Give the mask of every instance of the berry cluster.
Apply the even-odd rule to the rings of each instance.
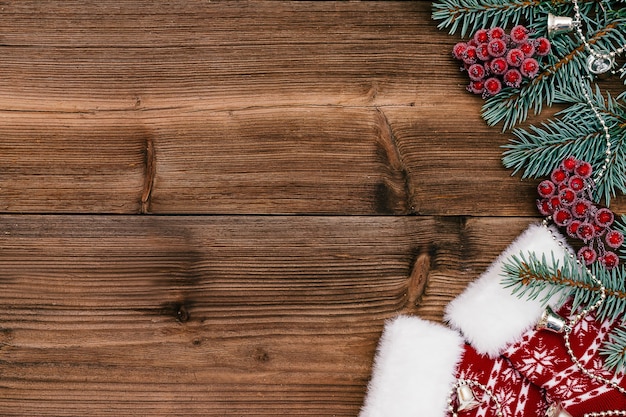
[[[470,92],[482,95],[484,99],[500,92],[503,84],[510,87],[519,88],[525,78],[530,79],[535,78],[539,71],[539,64],[535,56],[544,56],[550,53],[551,47],[549,40],[543,37],[535,39],[530,39],[531,31],[522,25],[516,25],[508,34],[500,27],[489,29],[479,29],[468,42],[459,42],[453,48],[452,55],[463,62],[462,70],[466,70],[470,79],[470,83],[467,88]]]
[[[542,215],[550,216],[556,225],[564,227],[568,236],[582,240],[584,244],[578,251],[577,255],[579,259],[587,265],[598,261],[608,269],[612,269],[618,265],[619,259],[615,252],[606,249],[606,245],[612,249],[619,248],[624,242],[624,235],[619,231],[611,228],[615,218],[614,213],[607,208],[600,208],[592,200],[593,181],[591,180],[592,168],[590,163],[578,160],[573,157],[567,157],[557,168],[552,171],[550,179],[542,181],[538,186],[538,193],[541,198],[537,200],[537,207]]]

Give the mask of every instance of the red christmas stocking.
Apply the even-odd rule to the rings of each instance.
[[[544,417],[548,406],[541,390],[522,377],[507,360],[501,357],[494,359],[477,353],[470,345],[466,344],[457,332],[443,326],[414,317],[399,316],[386,324],[379,343],[372,376],[360,417],[444,417],[448,416],[469,417],[527,417]]]
[[[603,412],[607,415],[619,415],[626,416],[626,377],[608,372],[599,353],[599,349],[612,330],[621,320],[614,322],[598,320],[591,314],[586,316],[573,327],[568,338],[571,349],[567,348],[565,333],[556,333],[546,330],[531,330],[525,333],[520,340],[507,348],[504,353],[518,370],[536,384],[544,388],[551,399],[556,402],[573,417],[589,415]],[[570,315],[570,306],[566,305],[559,311],[555,321],[560,322],[560,316]]]

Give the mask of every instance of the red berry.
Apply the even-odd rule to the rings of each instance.
[[[570,156],[566,158],[565,158],[562,164],[563,168],[567,171],[569,172],[573,172],[576,167],[578,163],[578,160],[571,156]]]
[[[595,236],[598,237],[602,236],[606,231],[607,229],[603,227],[596,224],[593,224],[595,231]]]
[[[528,40],[528,37],[529,31],[525,26],[521,25],[514,26],[510,33],[511,40],[516,43],[522,43]]]
[[[603,266],[607,269],[612,269],[616,267],[619,263],[619,259],[617,255],[613,252],[609,251],[607,251],[599,260]]]
[[[592,263],[597,259],[597,255],[596,251],[592,248],[587,246],[583,246],[578,252],[577,254],[578,258],[582,260],[586,265],[590,265]]]
[[[482,43],[477,46],[476,47],[476,54],[478,59],[482,61],[488,61],[491,57],[489,53],[488,47],[488,43]]]
[[[559,194],[560,200],[563,205],[564,206],[568,207],[572,205],[576,199],[576,193],[570,188],[565,188],[561,190],[560,190]]]
[[[504,30],[500,27],[493,27],[495,28],[491,28],[488,32],[490,39],[501,39],[505,38],[506,34]]]
[[[478,29],[475,33],[473,37],[474,41],[479,44],[488,42],[489,40],[489,35],[488,30],[484,29]]]
[[[575,191],[576,192],[582,191],[585,187],[585,183],[582,177],[575,175],[569,179],[568,183],[569,187]]]
[[[488,44],[488,50],[490,55],[494,57],[501,57],[505,54],[507,50],[506,43],[504,40],[497,38],[496,39],[492,39]]]
[[[593,170],[591,164],[588,162],[584,161],[580,161],[576,167],[575,169],[575,173],[580,176],[584,178],[587,178],[591,176]]]
[[[463,62],[470,65],[476,63],[477,59],[476,47],[474,46],[467,46],[467,47],[464,52],[462,58]]]
[[[551,180],[556,184],[560,184],[567,180],[569,176],[568,173],[563,170],[559,168],[556,168],[551,174]]]
[[[578,238],[586,242],[593,238],[595,235],[595,229],[592,224],[591,224],[587,222],[583,222],[578,226],[576,234]]]
[[[524,53],[526,57],[532,57],[535,53],[535,46],[530,42],[526,42],[522,44],[517,47]]]
[[[497,58],[495,58],[491,61],[490,66],[491,73],[495,74],[496,75],[500,75],[504,74],[507,70],[508,69],[508,65],[505,59],[501,57]]]
[[[540,200],[537,200],[536,202],[539,213],[544,216],[552,215],[554,211],[548,199],[544,199]]]
[[[468,68],[468,72],[469,78],[473,81],[477,81],[481,80],[485,77],[486,73],[485,68],[480,64],[473,64]]]
[[[591,208],[591,204],[588,200],[580,199],[579,198],[574,204],[572,208],[572,213],[575,217],[580,218],[585,218],[589,212]]]
[[[508,70],[507,71],[503,76],[503,78],[504,82],[507,86],[515,88],[519,88],[521,84],[523,79],[522,75],[519,71],[519,70],[513,68]]]
[[[561,201],[559,196],[554,196],[549,199],[550,206],[555,210],[562,207]]]
[[[515,48],[508,51],[506,56],[507,62],[510,65],[514,67],[519,67],[522,63],[525,58],[525,55],[523,51],[517,48]]]
[[[455,45],[454,46],[452,50],[452,54],[456,59],[461,60],[462,60],[466,50],[468,46],[465,42],[460,42]]]
[[[595,220],[598,225],[603,227],[607,227],[611,225],[613,223],[614,219],[614,215],[612,211],[606,208],[601,208],[596,212],[595,216]]]
[[[545,56],[549,54],[551,50],[551,44],[549,40],[544,37],[540,37],[535,40],[536,50],[536,54],[539,56]]]
[[[611,247],[612,248],[618,248],[623,244],[624,240],[624,236],[620,231],[614,230],[610,230],[607,234],[605,238],[607,245]]]
[[[492,96],[495,95],[500,92],[502,87],[501,82],[496,78],[492,77],[485,80],[484,85],[485,89],[485,93]]]
[[[579,225],[580,227],[581,221],[579,220],[572,220],[568,226],[567,225],[566,231],[569,236],[573,238],[577,238],[577,232]]]
[[[549,180],[544,180],[539,184],[537,189],[538,193],[541,197],[549,197],[555,194],[556,188],[555,184]]]
[[[467,90],[475,94],[483,94],[484,90],[484,81],[480,80],[478,81],[471,81],[467,88]]]
[[[525,76],[529,78],[535,78],[539,71],[539,65],[537,61],[533,58],[525,58],[520,67],[520,72]]]
[[[555,223],[559,226],[567,226],[572,220],[572,214],[569,210],[562,208],[557,210],[556,210],[553,215],[553,219]]]

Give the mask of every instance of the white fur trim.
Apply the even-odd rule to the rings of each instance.
[[[441,325],[414,317],[400,316],[386,323],[383,333],[380,339],[366,398],[359,417],[445,417],[447,408],[447,399],[451,388],[455,381],[456,367],[462,356],[464,341],[458,333]]]
[[[501,284],[503,277],[503,265],[511,255],[534,252],[540,259],[544,255],[547,262],[552,263],[553,256],[562,265],[569,249],[564,239],[555,228],[551,228],[551,233],[545,226],[534,224],[526,229],[490,266],[482,275],[468,286],[464,292],[455,299],[446,307],[445,318],[453,328],[458,329],[478,352],[494,357],[498,356],[508,345],[518,340],[523,333],[535,325],[544,310],[541,295],[534,300],[528,300],[512,294],[510,288],[504,288]],[[552,306],[559,299],[561,295],[555,295],[549,302]],[[554,237],[560,240],[567,250],[557,243]]]

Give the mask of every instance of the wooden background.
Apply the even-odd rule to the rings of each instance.
[[[402,312],[440,321],[443,307],[473,279],[535,218],[534,181],[522,181],[500,166],[501,148],[511,137],[485,125],[479,115],[481,100],[463,90],[466,80],[448,51],[458,39],[437,30],[430,16],[431,2],[361,2],[63,1],[0,1],[0,409],[2,416],[356,416],[363,401],[374,351],[385,320]]]

